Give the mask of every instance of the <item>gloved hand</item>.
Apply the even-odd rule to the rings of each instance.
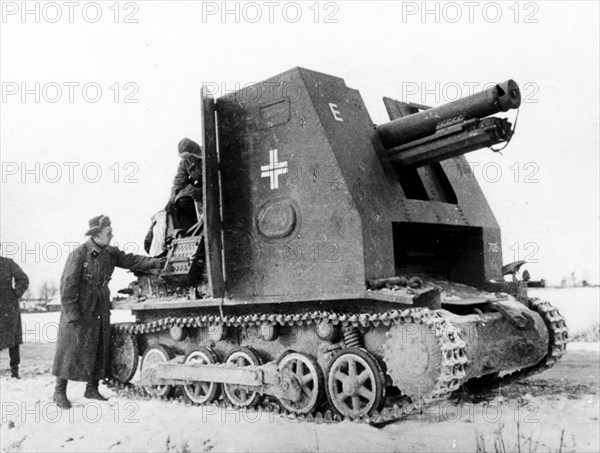
[[[175,200],[172,198],[170,198],[164,209],[166,209],[165,210],[167,214],[171,214],[174,212],[175,206]]]

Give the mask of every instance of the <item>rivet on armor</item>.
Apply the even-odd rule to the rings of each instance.
[[[169,333],[172,340],[176,341],[180,341],[184,340],[187,336],[187,331],[183,327],[177,326],[173,326],[169,329]]]
[[[317,330],[317,334],[320,339],[324,341],[332,342],[336,340],[338,335],[338,330],[337,326],[331,323],[326,320],[322,320],[318,325]]]
[[[272,324],[267,322],[262,324],[261,323],[260,330],[262,338],[266,341],[273,341],[276,337],[276,327]]]

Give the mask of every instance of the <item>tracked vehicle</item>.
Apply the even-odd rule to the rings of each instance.
[[[139,275],[122,307],[134,311],[136,323],[113,324],[112,376],[123,385],[135,375],[141,357],[141,385],[152,395],[167,397],[177,388],[194,404],[226,403],[239,408],[257,407],[264,399],[299,417],[363,420],[375,423],[397,419],[418,405],[444,398],[470,380],[516,379],[549,367],[564,353],[568,333],[563,319],[551,304],[527,297],[526,281],[503,281],[500,228],[463,154],[510,141],[514,130],[510,121],[492,115],[520,107],[520,88],[512,79],[472,96],[433,109],[383,98],[391,121],[374,125],[358,91],[347,87],[343,79],[300,68],[294,69],[215,100],[203,90],[202,99],[204,213],[197,229],[172,235],[166,267],[158,274]]]

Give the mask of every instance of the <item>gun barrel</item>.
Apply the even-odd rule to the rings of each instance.
[[[435,133],[440,123],[459,117],[465,120],[475,118],[483,118],[501,112],[520,107],[521,97],[518,85],[513,79],[504,82],[496,85],[479,93],[462,98],[450,103],[434,108],[393,120],[387,123],[377,126],[376,130],[386,150],[429,136]]]

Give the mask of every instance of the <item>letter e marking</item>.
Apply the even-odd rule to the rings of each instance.
[[[336,121],[340,121],[342,122],[344,121],[342,117],[340,116],[341,114],[338,108],[337,104],[331,103],[329,103],[330,111],[331,109],[332,114]]]

